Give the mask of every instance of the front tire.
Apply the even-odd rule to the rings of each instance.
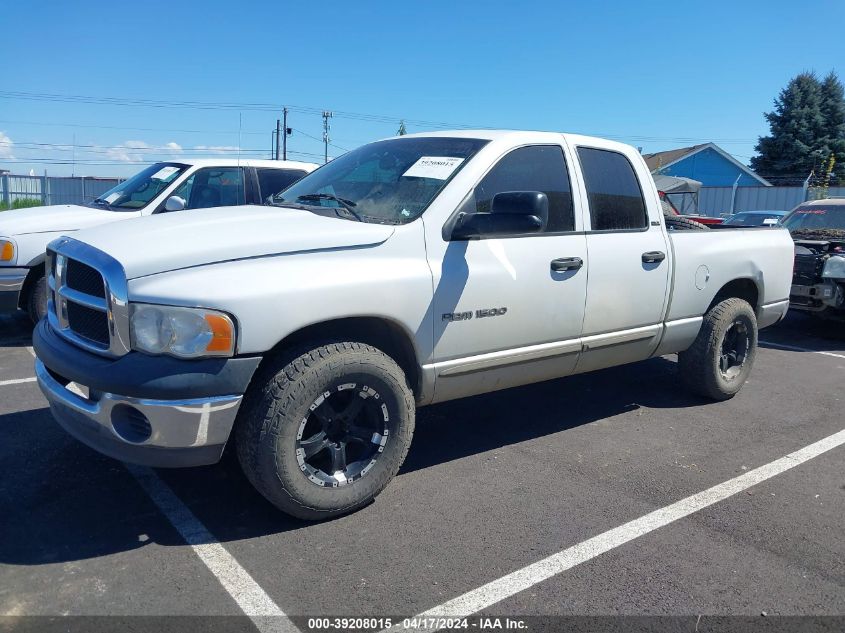
[[[47,285],[46,278],[43,272],[34,282],[29,289],[26,299],[26,310],[32,322],[36,324],[47,314]]]
[[[376,348],[358,342],[331,342],[317,346],[308,346],[268,364],[246,396],[237,424],[236,443],[238,458],[247,477],[261,494],[283,511],[298,518],[309,520],[325,519],[356,510],[371,502],[398,472],[410,446],[415,420],[414,399],[403,372],[394,360]]]
[[[697,338],[690,348],[679,354],[679,370],[683,381],[690,390],[714,400],[726,400],[732,398],[741,388],[749,376],[756,355],[758,335],[756,316],[751,306],[744,299],[730,298],[722,301],[709,310],[705,317]]]

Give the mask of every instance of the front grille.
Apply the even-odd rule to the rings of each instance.
[[[67,262],[66,278],[65,282],[68,287],[82,293],[99,298],[106,298],[105,286],[102,275],[98,271],[84,263],[70,259]]]
[[[823,260],[815,254],[796,254],[794,259],[793,280],[792,284],[806,286],[813,285],[821,281],[821,271],[823,264]]]
[[[47,250],[47,281],[49,290],[48,321],[55,331],[75,345],[92,352],[112,357],[118,357],[130,352],[127,281],[125,272],[119,262],[107,254],[71,238],[63,237],[51,242]]]
[[[109,347],[109,336],[108,321],[106,313],[73,302],[67,301],[67,315],[69,328],[78,335],[103,346]]]

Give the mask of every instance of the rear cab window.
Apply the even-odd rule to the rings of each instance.
[[[643,231],[648,229],[649,223],[646,204],[640,184],[633,167],[627,157],[616,151],[578,146],[577,152],[585,182],[589,205],[592,231]]]
[[[260,194],[260,200],[265,203],[269,202],[272,197],[280,193],[295,182],[305,176],[307,172],[303,170],[294,169],[256,168]]]

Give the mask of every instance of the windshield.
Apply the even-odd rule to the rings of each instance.
[[[804,205],[795,209],[781,224],[791,231],[807,231],[831,229],[836,230],[845,230],[845,205],[834,205],[826,206]]]
[[[444,186],[488,141],[479,139],[436,137],[411,137],[391,139],[368,144],[341,156],[300,180],[273,198],[272,203],[276,205],[290,204],[316,210],[324,209],[327,214],[368,222],[396,224],[403,224],[418,218]]]
[[[181,175],[189,166],[176,163],[157,163],[147,168],[96,198],[91,205],[119,211],[129,211],[143,208],[163,190]]]
[[[723,223],[727,225],[752,226],[762,226],[765,222],[765,220],[774,220],[779,221],[783,214],[773,213],[757,213],[739,213],[727,218]]]

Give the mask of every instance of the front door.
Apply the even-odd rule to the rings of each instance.
[[[571,374],[578,359],[588,271],[586,239],[581,226],[580,201],[573,201],[565,148],[561,145],[535,145],[522,147],[506,153],[478,183],[467,203],[478,212],[489,211],[494,194],[511,191],[543,191],[549,199],[549,223],[543,233],[463,241],[442,242],[428,246],[435,287],[433,302],[434,358],[436,373],[435,401],[440,401]]]

